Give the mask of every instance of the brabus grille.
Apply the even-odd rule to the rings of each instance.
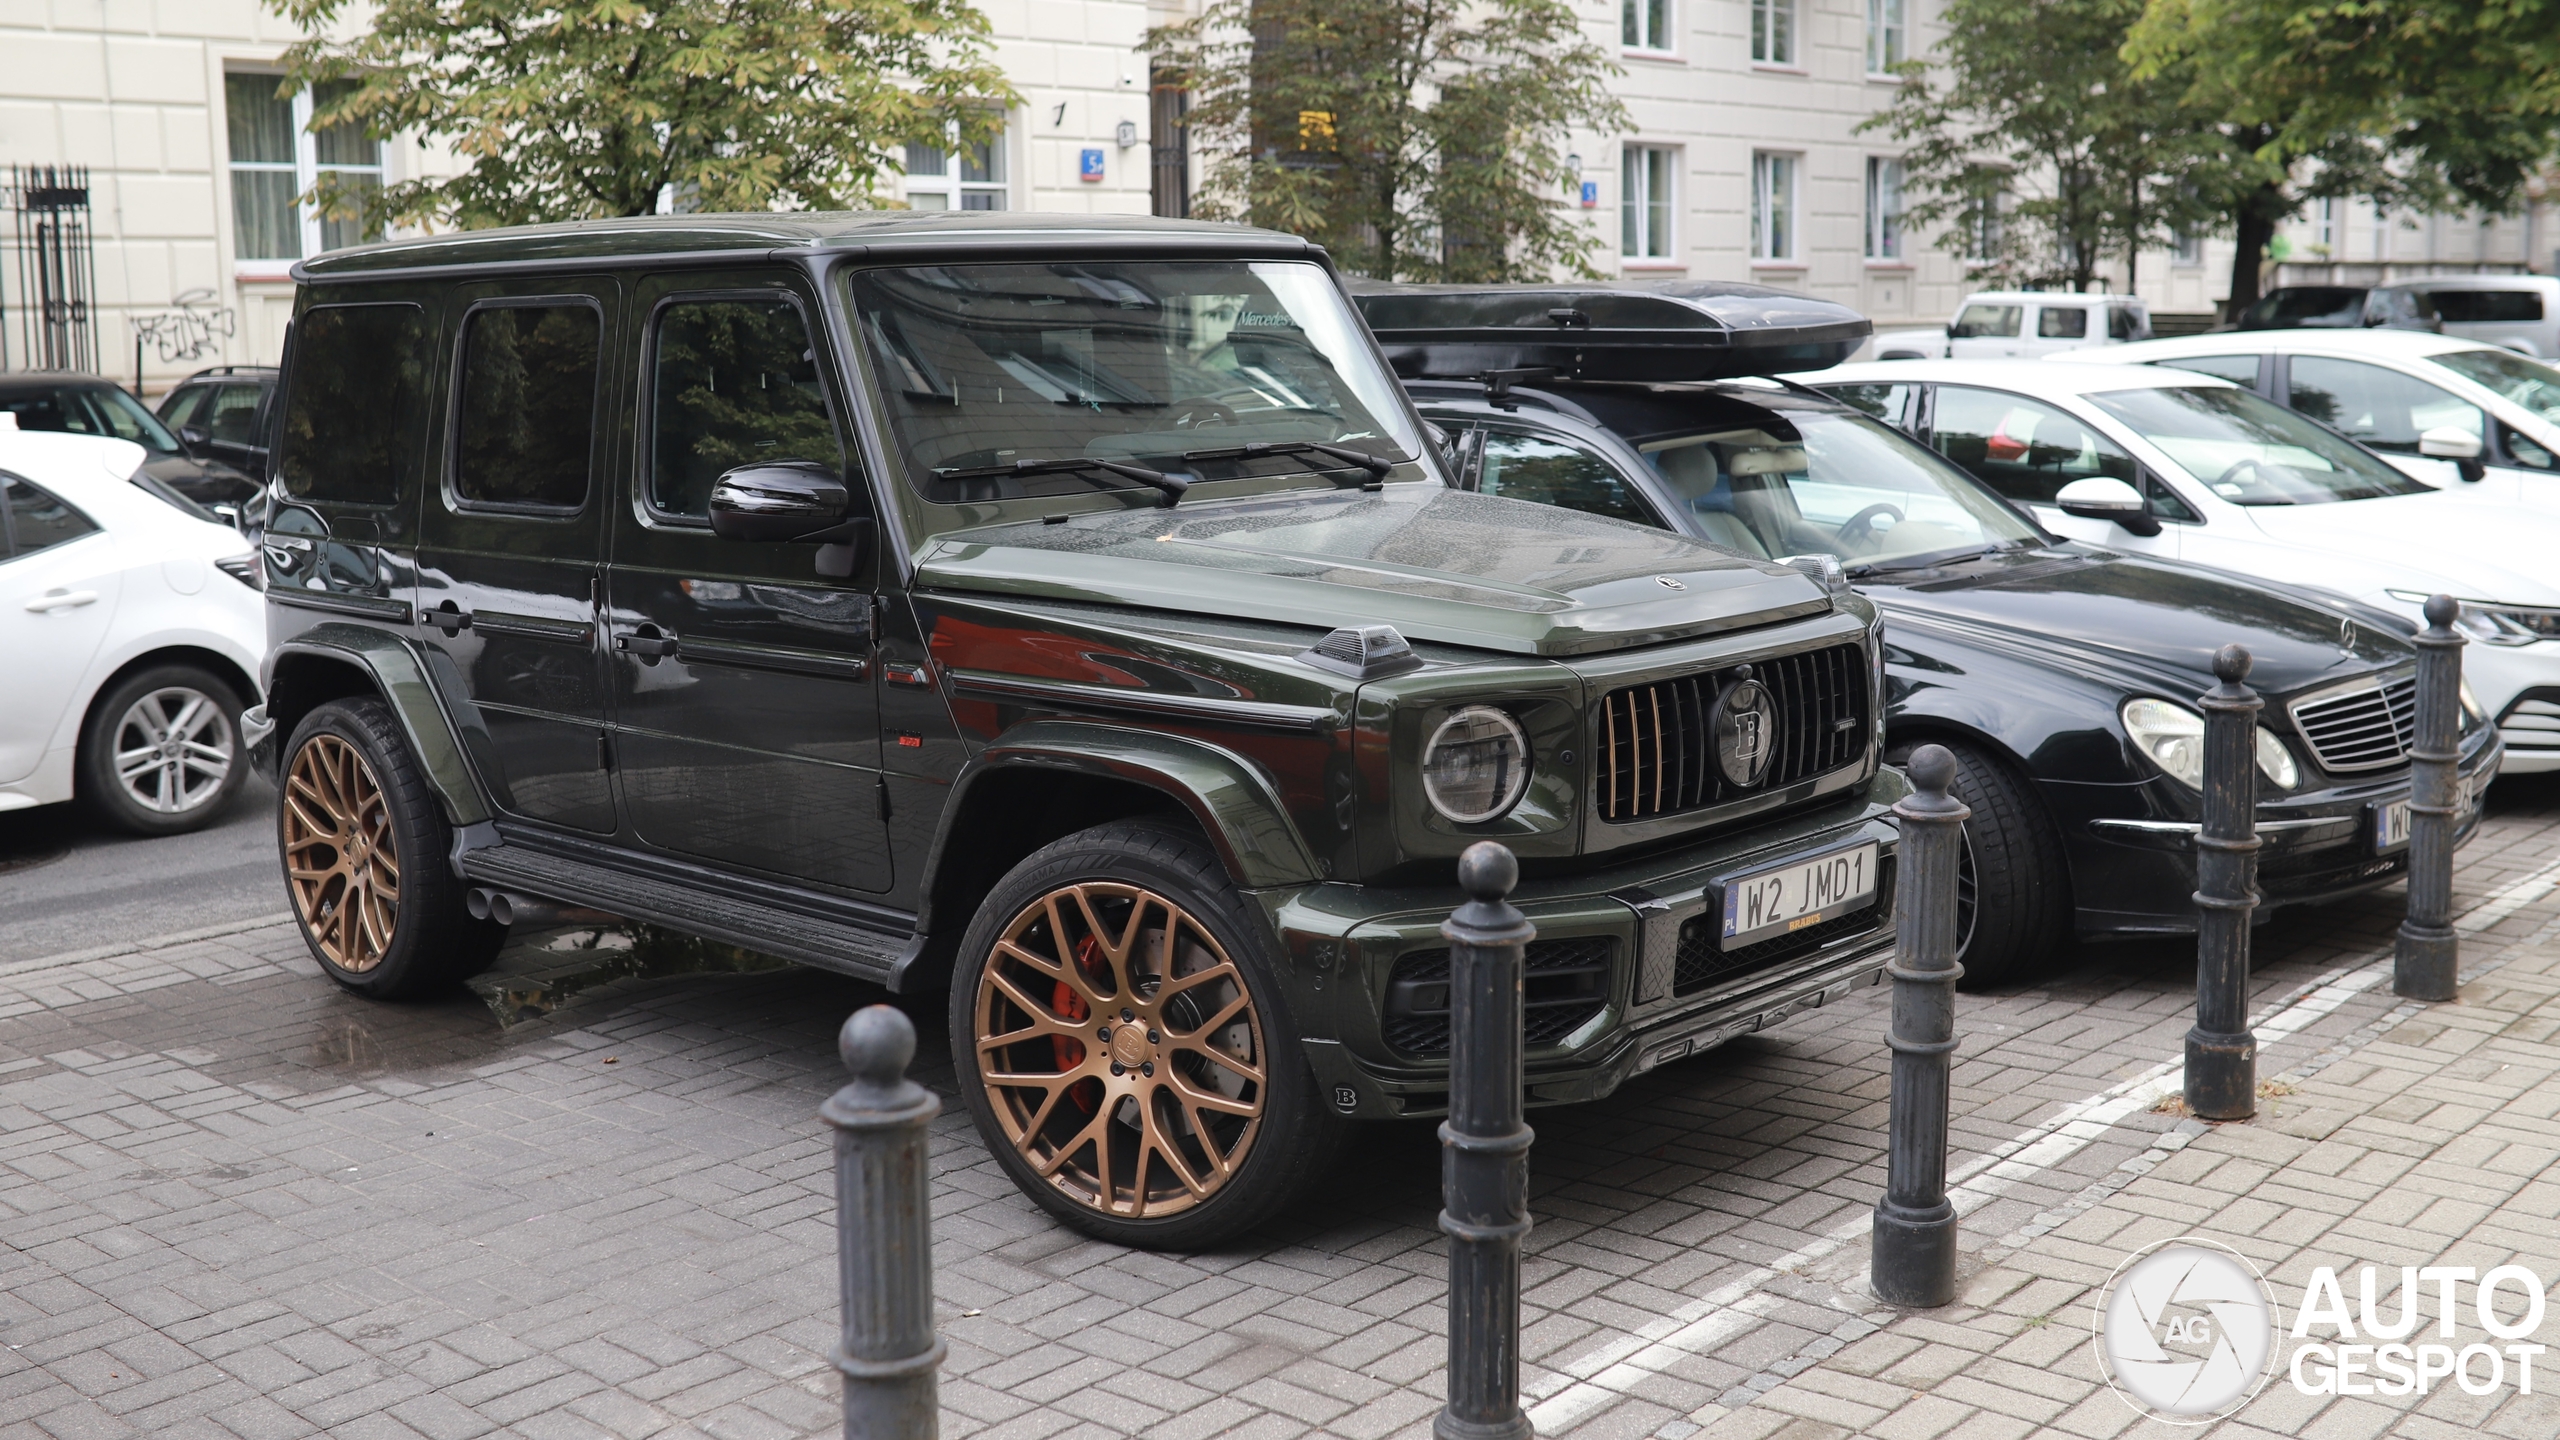
[[[2417,685],[2414,676],[2400,676],[2372,688],[2315,697],[2291,706],[2292,717],[2322,767],[2332,772],[2352,772],[2386,767],[2403,761],[2413,744]]]
[[[1596,783],[1598,811],[1605,821],[1626,822],[1673,814],[1783,787],[1861,759],[1869,737],[1869,681],[1864,651],[1853,643],[1753,663],[1753,677],[1770,691],[1778,717],[1774,754],[1763,782],[1745,791],[1725,781],[1714,759],[1708,721],[1716,696],[1737,678],[1734,667],[1619,689],[1603,698]]]

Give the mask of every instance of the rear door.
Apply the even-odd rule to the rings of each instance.
[[[633,312],[640,334],[632,494],[613,508],[608,598],[618,783],[631,824],[645,845],[684,857],[842,891],[875,894],[891,886],[874,656],[877,549],[864,572],[838,580],[816,574],[817,545],[726,541],[710,532],[706,502],[720,473],[757,460],[810,459],[843,472],[858,508],[870,503],[830,391],[827,348],[815,339],[820,306],[798,273],[778,268],[646,277],[635,290]]]
[[[612,411],[605,366],[622,310],[619,285],[609,277],[552,278],[461,286],[454,295],[447,345],[451,365],[439,473],[421,514],[416,589],[422,638],[437,657],[447,689],[467,699],[478,723],[466,728],[498,806],[514,816],[599,833],[615,831],[598,614],[602,586],[603,485],[618,436],[600,421]]]
[[[0,784],[23,779],[36,769],[66,718],[118,606],[122,566],[110,537],[79,509],[23,477],[0,471],[0,657],[6,657],[8,702],[0,705]]]

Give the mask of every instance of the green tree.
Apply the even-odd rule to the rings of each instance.
[[[1195,97],[1187,121],[1205,163],[1198,213],[1290,231],[1323,243],[1348,269],[1385,279],[1484,282],[1595,274],[1586,254],[1593,237],[1560,200],[1580,179],[1564,162],[1570,126],[1623,132],[1631,122],[1607,83],[1621,72],[1602,49],[1582,37],[1571,5],[1556,0],[1214,0],[1200,17],[1149,32],[1149,44]]]
[[[290,85],[351,81],[325,92],[314,125],[359,124],[376,139],[411,131],[448,142],[469,164],[460,175],[412,178],[370,194],[324,184],[319,199],[338,214],[377,221],[441,221],[471,227],[649,214],[670,185],[701,209],[844,208],[871,198],[877,177],[897,167],[907,142],[952,145],[989,139],[1014,93],[986,55],[986,21],[964,0],[411,0],[267,0],[311,37],[286,52]],[[350,11],[369,12],[369,28],[343,41],[325,37]]]
[[[2256,299],[2261,259],[2276,227],[2312,196],[2366,194],[2383,204],[2412,208],[2460,202],[2495,213],[2511,209],[2524,181],[2550,158],[2560,126],[2560,0],[2151,0],[2124,47],[2139,76],[2179,84],[2189,108],[2217,117],[2230,162],[2223,194],[2239,242],[2230,291],[2235,309]]]
[[[1978,262],[2002,281],[2090,288],[2105,256],[2135,254],[2201,222],[2209,204],[2200,185],[2215,148],[2183,105],[2173,80],[2141,78],[2118,53],[2127,30],[2142,13],[2143,0],[1952,0],[1943,15],[1949,32],[1931,57],[1905,62],[1892,106],[1861,124],[1861,131],[1886,130],[1903,144],[1909,221],[1943,227],[1939,244]]]

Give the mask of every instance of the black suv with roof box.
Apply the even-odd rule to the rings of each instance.
[[[1265,231],[1158,220],[947,214],[666,217],[395,242],[305,261],[284,366],[265,553],[272,631],[265,706],[251,725],[283,779],[280,837],[293,914],[330,979],[371,995],[412,995],[491,961],[501,896],[573,901],[917,992],[944,991],[965,1103],[1006,1172],[1043,1206],[1092,1233],[1144,1246],[1201,1245],[1272,1214],[1313,1177],[1342,1120],[1441,1113],[1450,1043],[1446,919],[1459,852],[1490,837],[1521,857],[1520,905],[1532,919],[1524,1042],[1532,1103],[1593,1099],[1642,1070],[1873,984],[1886,958],[1899,775],[1880,766],[1879,639],[1871,606],[1820,578],[1650,528],[1459,491],[1318,249]]]

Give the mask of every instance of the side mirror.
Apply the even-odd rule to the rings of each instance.
[[[177,428],[176,434],[182,445],[190,454],[200,455],[211,443],[211,436],[208,430],[199,426],[185,425]]]
[[[2133,534],[2146,537],[2160,534],[2160,522],[2149,514],[2141,493],[2128,483],[2111,477],[2098,476],[2071,482],[2058,491],[2054,503],[2066,514],[2081,518],[2110,521]]]
[[[1949,339],[1956,338],[1956,324],[1952,321],[1943,323],[1942,328],[1945,334]]]
[[[835,469],[814,461],[790,459],[759,462],[729,470],[716,479],[707,507],[713,533],[721,539],[754,542],[812,543],[821,547],[816,558],[816,573],[829,578],[848,578],[856,571],[869,540],[871,520],[853,515],[850,491]]]
[[[2482,452],[2481,436],[2456,427],[2446,426],[2428,430],[2419,437],[2419,453],[2427,457],[2460,461],[2480,459]]]

